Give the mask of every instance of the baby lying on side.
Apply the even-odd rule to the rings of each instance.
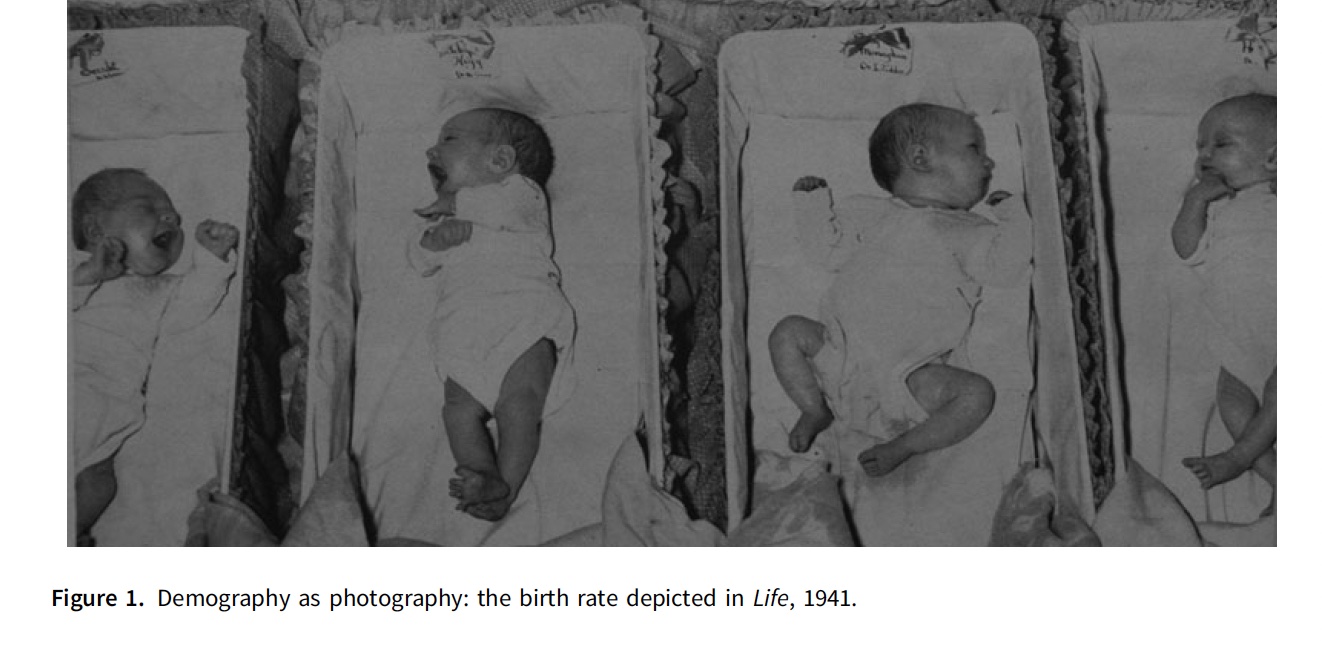
[[[180,218],[165,190],[142,171],[133,169],[105,169],[87,178],[75,192],[71,209],[71,229],[74,246],[91,256],[72,270],[72,328],[74,332],[74,439],[76,524],[79,544],[91,544],[90,530],[118,492],[113,459],[124,442],[140,430],[146,418],[146,389],[155,347],[161,335],[181,333],[204,323],[223,302],[235,270],[238,230],[233,226],[208,220],[199,224],[194,238],[210,255],[195,257],[195,268],[183,275],[166,272],[178,261],[185,241]]]
[[[873,178],[892,198],[876,201],[862,216],[837,215],[825,181],[807,176],[794,186],[796,211],[809,258],[839,272],[821,304],[821,322],[793,315],[777,323],[768,343],[776,377],[802,414],[789,434],[791,450],[806,451],[818,434],[829,427],[843,410],[846,428],[884,441],[862,452],[857,459],[868,476],[884,476],[916,454],[947,447],[966,439],[984,422],[995,404],[995,389],[986,377],[967,369],[966,341],[984,285],[1007,287],[1018,283],[1027,269],[1031,252],[1030,225],[1025,212],[993,221],[968,210],[986,196],[994,163],[986,156],[983,132],[971,116],[955,109],[929,104],[910,104],[894,110],[880,121],[868,143]],[[997,193],[997,208],[1021,204],[1004,201],[1008,194]]]

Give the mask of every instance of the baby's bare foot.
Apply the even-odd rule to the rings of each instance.
[[[879,444],[864,451],[859,455],[858,459],[865,472],[871,477],[880,477],[889,473],[911,457],[914,453],[909,449],[895,441]]]
[[[1236,478],[1248,470],[1248,466],[1237,461],[1227,453],[1223,453],[1207,457],[1197,457],[1187,458],[1182,461],[1183,465],[1192,471],[1200,481],[1203,489],[1208,489]]]
[[[834,420],[833,414],[828,408],[820,411],[803,412],[798,420],[789,433],[789,446],[792,451],[801,453],[808,450],[817,435],[829,427]]]
[[[463,509],[469,514],[476,518],[492,522],[496,522],[504,518],[507,514],[515,498],[507,493],[505,497],[488,502],[472,504]]]
[[[461,466],[455,469],[458,477],[450,480],[450,495],[459,500],[456,509],[467,511],[475,505],[483,504],[502,499],[509,495],[509,487],[499,475],[494,472],[484,472]]]

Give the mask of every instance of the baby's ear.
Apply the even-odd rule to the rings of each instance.
[[[905,163],[914,170],[920,172],[929,172],[931,169],[931,151],[927,145],[920,143],[909,145],[905,153]]]
[[[89,251],[95,249],[95,245],[103,236],[103,230],[98,220],[94,217],[90,217],[85,222],[83,226],[83,236],[88,247]]]
[[[1266,169],[1273,174],[1277,172],[1277,149],[1274,144],[1270,149],[1268,155],[1268,159],[1266,165]]]
[[[505,144],[501,144],[492,148],[489,160],[489,164],[493,172],[503,175],[512,171],[516,165],[516,154],[512,146]]]

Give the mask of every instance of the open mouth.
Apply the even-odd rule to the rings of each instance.
[[[433,186],[438,193],[446,182],[448,175],[444,169],[438,165],[434,164],[429,164],[427,167],[432,180]]]
[[[168,250],[173,243],[175,238],[175,232],[171,230],[162,232],[153,237],[151,242],[154,246],[163,250]]]

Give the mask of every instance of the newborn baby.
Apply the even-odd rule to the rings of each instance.
[[[776,377],[802,414],[789,434],[791,450],[806,451],[817,435],[832,424],[840,411],[848,412],[846,428],[883,441],[863,451],[857,459],[868,476],[884,476],[916,454],[947,447],[966,439],[984,422],[994,406],[995,390],[987,377],[967,369],[965,343],[984,285],[1013,286],[1027,270],[1031,251],[1030,225],[1025,212],[993,221],[968,210],[986,196],[994,163],[986,155],[983,133],[972,117],[956,109],[928,104],[910,104],[894,110],[880,121],[868,143],[873,178],[892,198],[871,200],[861,213],[837,215],[826,181],[805,176],[794,186],[797,220],[809,259],[839,272],[821,305],[821,322],[794,315],[779,321],[768,343]],[[997,207],[1022,206],[997,193]]]
[[[545,189],[554,162],[550,142],[540,125],[527,116],[508,110],[489,108],[461,112],[444,125],[437,142],[426,154],[438,200],[417,213],[429,221],[410,242],[409,259],[422,275],[438,277],[440,299],[432,326],[432,343],[437,369],[444,382],[443,419],[457,468],[448,490],[458,501],[457,508],[483,520],[496,521],[505,516],[528,475],[539,448],[541,419],[568,397],[567,375],[576,327],[574,313],[560,287],[560,272],[552,258],[554,248]],[[485,423],[494,416],[500,445],[495,445]]]
[[[1276,97],[1251,93],[1222,101],[1208,110],[1199,124],[1195,182],[1187,191],[1171,232],[1176,253],[1195,269],[1203,283],[1202,296],[1211,318],[1209,345],[1221,368],[1217,386],[1217,404],[1222,421],[1235,442],[1228,450],[1209,456],[1187,458],[1183,462],[1207,489],[1254,469],[1275,488],[1276,478],[1276,284]]]
[[[145,393],[155,347],[161,335],[185,332],[205,322],[223,302],[235,270],[238,230],[233,226],[209,220],[199,223],[194,238],[210,254],[196,257],[194,268],[183,275],[167,272],[179,259],[185,240],[179,216],[166,192],[143,171],[132,169],[105,169],[87,178],[74,193],[71,210],[71,232],[75,247],[88,256],[72,270],[72,328],[74,332],[74,439],[76,519],[79,544],[91,544],[90,530],[118,492],[113,458],[125,441],[140,430],[145,420]]]

